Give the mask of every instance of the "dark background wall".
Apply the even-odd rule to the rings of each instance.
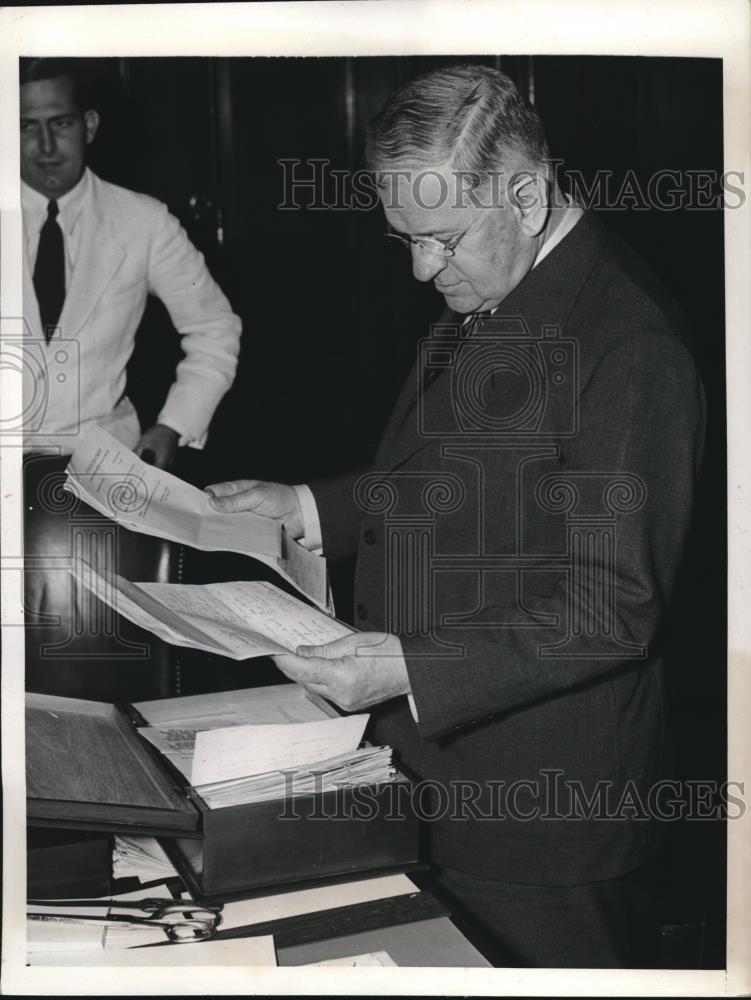
[[[126,58],[99,61],[97,96],[103,120],[91,163],[105,178],[166,200],[206,257],[244,323],[243,347],[237,381],[218,411],[206,451],[194,474],[205,482],[247,476],[299,482],[342,470],[371,457],[386,415],[413,360],[416,342],[441,309],[438,294],[413,280],[407,262],[384,246],[381,211],[279,210],[285,195],[280,159],[326,159],[335,170],[360,168],[365,123],[393,88],[419,72],[453,62],[478,61],[504,69],[536,105],[546,125],[552,156],[563,161],[562,169],[590,184],[603,169],[611,172],[607,190],[617,194],[630,177],[644,190],[657,170],[680,170],[683,189],[691,187],[690,171],[722,172],[722,63],[718,60],[617,57],[491,57],[457,58]],[[723,223],[720,207],[665,210],[643,205],[637,194],[613,208],[599,206],[598,213],[648,260],[684,308],[691,326],[711,409],[706,465],[690,556],[676,604],[668,698],[672,707],[677,777],[717,779],[725,775],[725,507]],[[687,824],[663,855],[664,873],[686,891],[684,911],[701,923],[710,912],[704,963],[722,964],[723,832],[718,825]],[[150,304],[129,373],[129,390],[145,422],[154,419],[181,351],[162,308]],[[348,575],[346,567],[336,576],[340,611],[346,616]],[[220,683],[247,683],[247,668],[226,667]],[[719,189],[703,189],[704,204]]]

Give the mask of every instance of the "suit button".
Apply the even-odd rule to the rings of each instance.
[[[360,603],[361,604],[357,604],[356,609],[355,608],[357,618],[364,621],[367,617],[367,611],[364,605]]]
[[[375,544],[376,538],[374,532],[370,529],[366,529],[363,534],[363,540],[367,545],[371,546]]]

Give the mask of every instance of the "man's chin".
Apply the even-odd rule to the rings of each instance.
[[[476,296],[459,293],[452,293],[451,290],[442,290],[441,292],[448,307],[457,313],[466,314],[477,310],[481,304],[478,300]]]
[[[27,184],[41,194],[50,197],[61,197],[73,188],[77,182],[71,182],[70,178],[61,175],[52,171],[48,171],[37,175],[26,180]]]

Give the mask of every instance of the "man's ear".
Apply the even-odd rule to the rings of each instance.
[[[83,116],[85,127],[85,133],[86,143],[89,144],[94,140],[99,124],[99,115],[97,111],[93,109],[90,109],[85,112]]]
[[[545,225],[548,215],[548,178],[544,170],[533,170],[519,170],[512,174],[508,186],[508,197],[509,205],[516,214],[522,229],[527,236],[532,237],[539,235]]]

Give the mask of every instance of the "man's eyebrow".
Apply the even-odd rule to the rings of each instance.
[[[53,115],[45,119],[48,121],[54,121],[78,116],[78,111],[69,111]],[[26,115],[20,115],[20,122],[33,122],[41,120],[40,118]]]
[[[411,234],[416,237],[426,237],[441,238],[456,235],[460,230],[456,228],[451,229],[442,229],[436,230],[432,229],[416,231]]]

